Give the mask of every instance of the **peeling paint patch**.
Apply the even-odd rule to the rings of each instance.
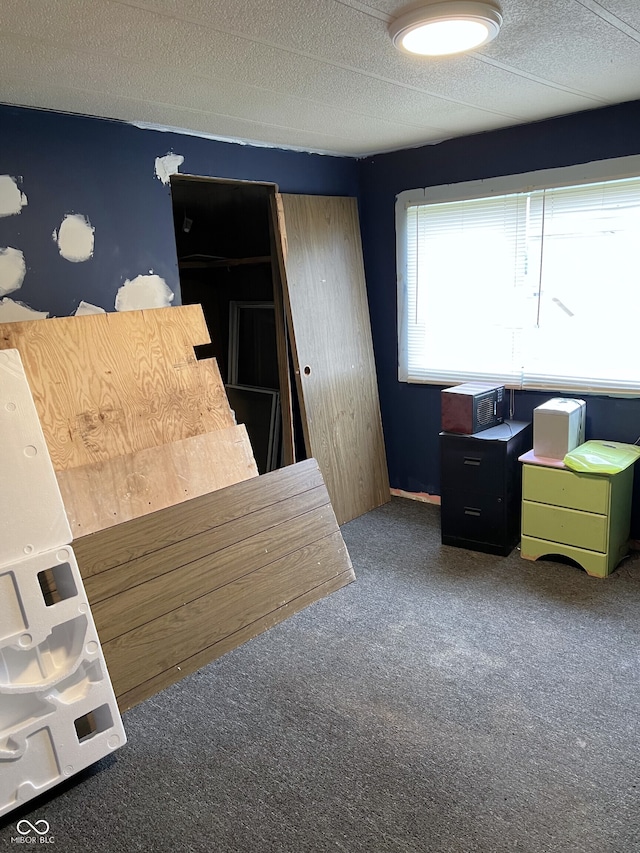
[[[22,207],[26,206],[28,202],[25,194],[18,187],[18,179],[8,175],[0,175],[0,217],[15,215],[21,213]]]
[[[20,288],[24,280],[26,273],[26,265],[23,253],[20,250],[10,247],[0,249],[0,296],[4,296]]]
[[[106,313],[104,309],[82,300],[74,313],[75,316],[82,316],[99,314]]]
[[[170,152],[162,157],[155,158],[155,175],[163,184],[168,185],[170,180],[170,176],[178,173],[179,167],[184,161],[184,157]]]
[[[150,275],[140,275],[131,281],[127,280],[118,290],[115,301],[115,311],[141,310],[154,308],[169,307],[174,298],[174,294],[163,279],[150,271]]]
[[[58,244],[60,255],[68,261],[76,263],[85,261],[93,257],[95,228],[92,227],[87,217],[80,214],[67,214],[63,220],[58,230],[53,232],[53,240]]]
[[[0,323],[30,320],[44,319],[49,316],[48,312],[40,312],[33,309],[23,303],[15,301],[7,297],[0,300]]]

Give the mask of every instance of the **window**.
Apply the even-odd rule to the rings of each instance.
[[[640,157],[570,168],[402,193],[397,201],[399,344],[399,378],[404,381],[448,384],[479,379],[503,383],[511,387],[640,396],[640,176]],[[605,172],[618,173],[613,179],[602,179]]]

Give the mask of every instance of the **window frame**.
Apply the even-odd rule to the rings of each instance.
[[[465,377],[454,379],[443,375],[441,379],[410,376],[408,360],[408,342],[409,320],[406,271],[407,267],[407,209],[412,206],[424,204],[454,202],[560,187],[568,187],[640,176],[640,154],[618,158],[594,161],[563,167],[469,181],[431,186],[403,191],[396,196],[395,209],[396,241],[398,371],[398,381],[413,384],[443,385],[466,381]],[[592,391],[576,387],[575,391],[581,394],[599,394],[606,396],[640,397],[640,389],[636,392],[621,389],[619,394],[608,391]],[[523,384],[505,381],[506,387],[521,389]],[[535,386],[527,385],[527,389],[536,390]],[[542,390],[549,390],[547,385]]]

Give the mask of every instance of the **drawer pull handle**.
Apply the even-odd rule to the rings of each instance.
[[[481,463],[481,459],[474,457],[470,457],[466,456],[463,463],[464,465],[479,466]]]
[[[473,516],[478,517],[481,515],[481,510],[477,508],[471,507],[465,507],[464,510],[464,514]]]

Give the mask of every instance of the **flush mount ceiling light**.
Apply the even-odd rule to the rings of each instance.
[[[415,54],[434,56],[448,55],[471,50],[482,46],[497,36],[502,22],[502,16],[499,7],[491,2],[477,2],[477,0],[443,0],[415,7],[400,16],[389,25],[389,31],[395,46],[404,51]]]

